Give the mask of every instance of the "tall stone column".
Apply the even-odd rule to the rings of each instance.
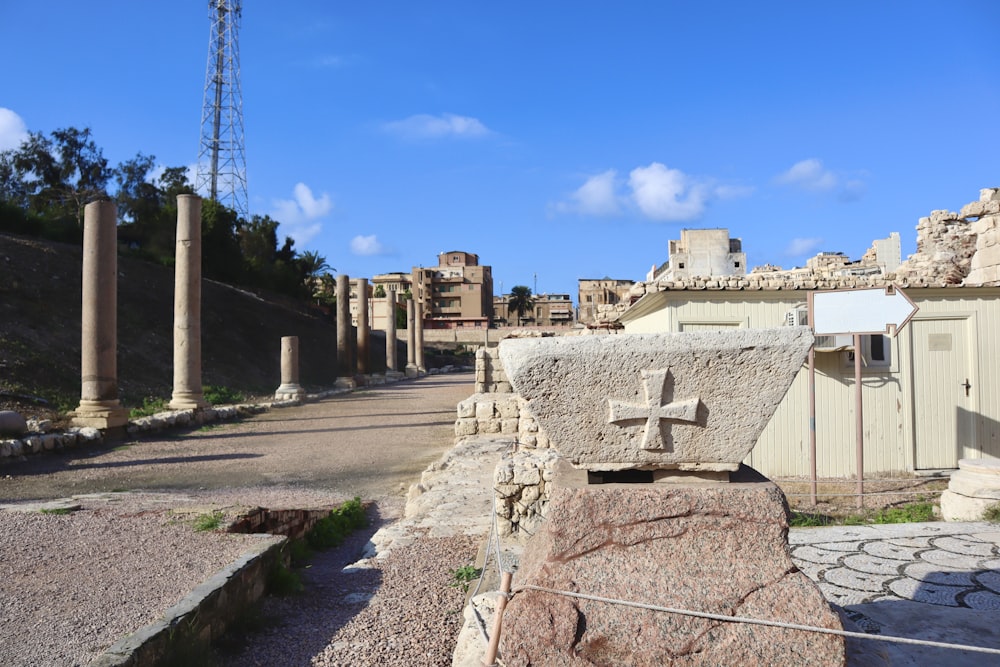
[[[424,306],[423,302],[418,300],[416,303],[415,323],[415,335],[416,339],[415,348],[415,361],[417,368],[420,373],[426,372],[424,356],[424,337],[423,332]]]
[[[350,280],[348,275],[342,274],[337,276],[336,285],[337,315],[337,361],[338,377],[336,383],[337,387],[346,387],[351,388],[355,387],[354,376],[354,361],[352,355],[351,335],[352,329],[350,310]]]
[[[204,398],[201,379],[201,207],[201,198],[196,195],[177,195],[178,212],[175,251],[175,260],[173,394],[168,407],[175,410],[198,409],[208,405]]]
[[[358,306],[359,310],[357,332],[357,372],[361,375],[367,375],[371,373],[370,364],[370,327],[368,307],[368,280],[360,277],[357,281]]]
[[[127,422],[127,413],[118,400],[117,365],[117,247],[116,208],[113,202],[105,200],[88,204],[84,210],[81,343],[81,401],[72,418],[73,425],[110,429],[124,426]]]
[[[306,391],[299,385],[299,340],[297,336],[286,336],[281,338],[280,349],[280,360],[281,382],[275,393],[275,400],[302,400],[306,395]]]
[[[387,290],[386,311],[386,361],[387,375],[392,372],[397,371],[396,354],[396,348],[397,334],[395,312],[396,293],[394,289]]]
[[[416,350],[417,344],[415,318],[415,301],[411,298],[406,301],[407,309],[407,364],[405,370],[405,376],[411,378],[418,377],[419,373],[416,361]]]

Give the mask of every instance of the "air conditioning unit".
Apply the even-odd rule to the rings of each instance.
[[[823,335],[815,337],[814,348],[816,352],[838,352],[842,351],[853,350],[853,336],[849,335]]]
[[[808,326],[808,310],[806,305],[800,305],[793,309],[786,312],[785,319],[785,326]]]

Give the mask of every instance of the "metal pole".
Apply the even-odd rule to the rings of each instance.
[[[854,371],[856,390],[855,400],[856,418],[856,446],[857,468],[857,508],[863,508],[864,477],[864,449],[863,440],[864,436],[861,363],[862,351],[860,334],[854,334],[853,338],[854,348]]]
[[[808,359],[809,363],[809,411],[810,451],[811,479],[811,503],[814,508],[817,506],[817,453],[816,430],[816,406],[815,383],[815,349],[813,345],[809,351],[809,355]]]

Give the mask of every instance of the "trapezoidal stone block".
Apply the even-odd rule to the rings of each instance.
[[[528,585],[554,590],[670,608],[841,630],[842,624],[814,583],[794,566],[787,547],[787,512],[783,493],[772,483],[744,466],[728,484],[615,484],[586,486],[584,473],[562,463],[557,472],[545,522],[527,544],[514,580],[515,594],[505,612],[500,652],[507,667],[611,665],[631,666],[702,665],[836,666],[846,662],[843,637],[806,631],[693,617],[676,613],[637,608],[522,588]]]
[[[516,392],[528,401],[528,407],[559,453],[577,467],[593,470],[660,469],[735,471],[750,452],[801,367],[814,337],[808,327],[786,327],[771,329],[743,329],[732,332],[645,334],[576,338],[510,339],[500,342],[500,358]]]

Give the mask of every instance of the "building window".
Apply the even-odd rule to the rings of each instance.
[[[678,267],[680,269],[684,269],[685,267],[685,263],[683,262],[679,262]]]
[[[885,335],[876,334],[861,336],[862,369],[890,369],[892,365],[892,348],[891,339]],[[855,350],[848,350],[843,353],[843,366],[853,368],[855,361]]]
[[[740,262],[738,261],[737,260],[734,264],[735,268],[740,268]]]

